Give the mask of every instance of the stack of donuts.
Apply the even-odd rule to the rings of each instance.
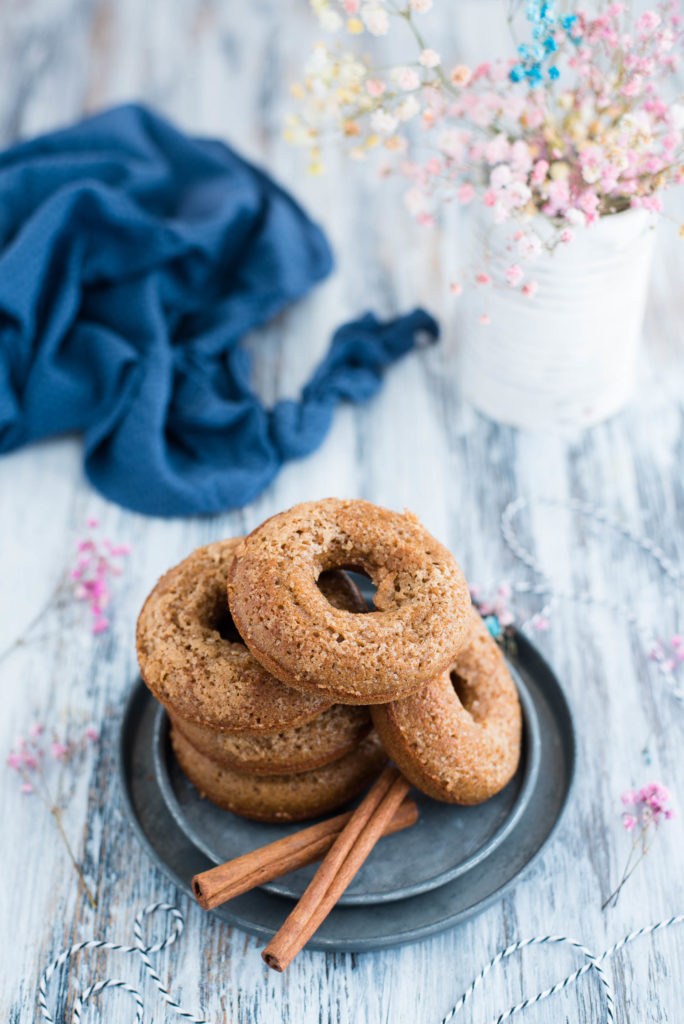
[[[465,579],[453,556],[413,518],[360,501],[328,499],[298,505],[267,520],[247,537],[219,541],[197,550],[162,577],[146,600],[137,623],[137,648],[141,674],[147,686],[169,712],[173,750],[183,771],[205,797],[236,814],[265,821],[294,821],[320,815],[346,802],[366,787],[390,757],[411,782],[437,800],[463,804],[481,803],[499,791],[514,774],[520,757],[521,715],[516,689],[499,650],[470,601]],[[376,588],[371,609],[346,571],[366,575]]]

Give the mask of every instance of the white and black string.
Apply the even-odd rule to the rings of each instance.
[[[503,539],[514,556],[536,576],[536,580],[511,583],[511,591],[539,596],[546,599],[543,609],[522,624],[521,629],[530,634],[541,617],[548,618],[556,601],[565,600],[580,604],[602,607],[626,621],[638,634],[645,648],[658,666],[676,700],[684,705],[684,693],[668,663],[661,644],[650,625],[644,622],[631,606],[617,599],[600,597],[588,590],[584,591],[562,586],[551,580],[539,561],[520,540],[514,525],[518,514],[536,505],[581,514],[631,542],[654,561],[664,576],[673,586],[680,597],[684,584],[684,574],[653,539],[629,526],[601,507],[579,500],[564,501],[545,498],[530,502],[526,497],[518,497],[510,502],[503,511],[500,523]],[[664,594],[663,604],[674,602]]]
[[[515,953],[532,946],[566,944],[579,951],[584,957],[586,962],[559,982],[513,1005],[493,1019],[492,1024],[500,1024],[526,1009],[566,989],[591,970],[595,971],[600,983],[605,1007],[605,1024],[616,1024],[616,1011],[612,987],[603,965],[611,957],[637,939],[684,922],[684,914],[680,914],[632,931],[600,954],[595,954],[578,941],[559,935],[536,936],[515,942],[499,952],[484,966],[452,1009],[442,1020],[440,1024],[450,1024],[469,1002],[494,967]],[[177,907],[164,903],[154,903],[144,908],[136,918],[134,928],[135,946],[126,946],[101,940],[87,940],[73,945],[58,955],[45,970],[39,983],[38,1000],[44,1024],[56,1024],[47,1006],[47,989],[52,976],[74,956],[84,950],[97,949],[138,955],[165,1003],[180,1016],[196,1024],[207,1024],[205,1019],[182,1008],[163,984],[150,959],[151,955],[172,946],[183,932],[184,919]],[[72,1011],[72,1024],[80,1024],[83,1008],[86,1002],[107,988],[119,988],[131,994],[136,1005],[135,1024],[142,1024],[144,1008],[142,997],[137,989],[123,980],[112,978],[93,983],[77,994]],[[150,946],[144,944],[142,930],[144,918],[160,910],[169,914],[174,919],[171,933],[162,940]]]
[[[508,504],[501,515],[501,529],[504,540],[514,556],[536,576],[536,580],[515,582],[510,586],[514,592],[535,595],[546,599],[543,609],[520,626],[526,632],[530,632],[540,617],[548,617],[558,599],[603,607],[618,615],[634,628],[653,655],[677,700],[684,704],[684,693],[667,665],[660,645],[651,628],[625,603],[609,598],[601,598],[590,592],[560,586],[549,578],[541,564],[519,539],[514,525],[517,515],[533,505],[525,497],[519,497]],[[38,1002],[44,1024],[56,1024],[47,1006],[47,989],[53,974],[81,951],[96,949],[137,955],[165,1003],[179,1016],[196,1024],[207,1024],[204,1018],[183,1009],[163,984],[149,956],[172,946],[183,932],[184,919],[177,907],[164,903],[153,903],[144,908],[134,921],[135,946],[126,946],[101,940],[87,940],[73,945],[59,954],[45,970],[39,983]],[[605,1005],[605,1024],[616,1024],[615,1005],[611,983],[603,967],[604,962],[636,939],[684,922],[684,913],[632,931],[598,956],[578,941],[559,935],[536,936],[513,943],[498,953],[484,966],[441,1024],[450,1024],[468,1003],[493,968],[513,954],[531,946],[567,944],[579,951],[585,958],[584,964],[555,984],[517,1003],[498,1015],[491,1024],[500,1024],[526,1009],[566,989],[591,970],[595,971],[600,983]],[[577,500],[536,499],[535,504],[581,514],[632,542],[656,563],[665,577],[679,590],[684,583],[684,575],[652,538],[635,530],[598,506]],[[136,1007],[135,1024],[142,1024],[144,1008],[142,997],[135,987],[120,979],[110,978],[91,984],[78,993],[73,1004],[72,1024],[80,1024],[84,1004],[107,988],[120,988],[132,996]],[[150,946],[145,945],[142,932],[144,918],[163,910],[173,918],[173,926],[169,936]]]
[[[165,1003],[178,1015],[196,1024],[206,1024],[204,1018],[183,1009],[163,984],[151,960],[150,956],[173,945],[183,932],[184,920],[179,909],[170,904],[158,902],[146,906],[136,917],[134,925],[134,946],[127,946],[102,940],[88,940],[77,943],[61,952],[48,966],[41,977],[38,989],[38,1003],[44,1024],[56,1024],[47,1005],[47,993],[49,982],[55,973],[81,951],[96,949],[136,955],[140,957],[147,973],[155,985]],[[144,1008],[142,996],[136,988],[121,979],[110,978],[91,984],[78,993],[74,1001],[72,1013],[72,1024],[80,1024],[83,1008],[86,1002],[107,988],[119,988],[131,994],[136,1006],[135,1024],[142,1024]],[[158,911],[164,911],[172,917],[172,930],[165,938],[149,946],[145,945],[143,937],[143,920]]]
[[[616,1012],[612,987],[602,965],[607,960],[636,939],[684,922],[684,914],[678,914],[654,924],[644,926],[629,933],[602,953],[595,955],[578,942],[563,936],[554,935],[533,937],[515,942],[499,952],[484,966],[452,1009],[442,1020],[440,1024],[450,1024],[470,1000],[489,973],[497,964],[519,951],[534,945],[566,943],[579,950],[588,962],[557,983],[513,1005],[493,1019],[491,1024],[501,1024],[516,1014],[566,989],[593,968],[600,979],[605,1005],[605,1024],[616,1024]]]

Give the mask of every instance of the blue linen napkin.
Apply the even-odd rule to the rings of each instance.
[[[249,330],[267,321],[330,272],[333,261],[325,238],[294,200],[267,176],[220,142],[187,137],[146,108],[129,104],[12,148],[0,155],[0,453],[53,434],[84,432],[86,475],[105,496],[133,510],[158,515],[209,513],[245,505],[269,483],[285,460],[311,453],[326,435],[338,400],[365,401],[379,390],[383,368],[412,348],[418,329],[437,337],[435,320],[421,310],[384,324],[370,314],[337,330],[328,354],[297,401],[284,401],[267,411],[250,387],[250,359],[238,342]]]

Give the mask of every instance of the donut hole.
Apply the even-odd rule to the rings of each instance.
[[[373,581],[369,574],[360,567],[354,566],[344,570],[359,590],[366,604],[369,611],[374,609],[374,600],[377,586]]]
[[[221,638],[230,643],[244,644],[235,624],[227,604],[224,608],[220,611],[214,623],[213,628],[220,634]]]
[[[218,632],[222,639],[230,643],[245,644],[235,624],[222,588],[213,595],[213,600],[205,610],[205,623],[209,628]],[[325,592],[327,588],[334,584],[335,573],[330,571],[322,574],[317,584],[319,591],[329,600]],[[343,642],[346,638],[341,635],[337,637],[338,642]],[[339,607],[335,602],[330,602],[335,607]],[[295,604],[299,603],[295,597]]]
[[[475,695],[472,686],[460,675],[456,669],[450,670],[450,680],[454,690],[462,706],[467,712],[471,712],[475,703]]]
[[[218,633],[225,642],[239,644],[244,644],[235,624],[228,605],[227,596],[221,580],[219,585],[206,589],[202,600],[197,607],[196,613],[201,624],[205,627]]]

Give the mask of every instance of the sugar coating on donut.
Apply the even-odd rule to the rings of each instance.
[[[370,715],[366,707],[334,705],[309,722],[278,733],[257,736],[243,733],[218,732],[177,717],[171,714],[172,723],[199,752],[221,764],[252,774],[267,775],[302,772],[325,765],[340,758],[354,748],[371,729]]]
[[[228,580],[229,602],[233,617],[248,647],[269,671],[289,686],[325,694],[342,703],[371,704],[387,701],[414,692],[451,663],[465,638],[470,602],[466,581],[453,556],[410,515],[390,511],[363,501],[328,499],[299,505],[266,521],[242,542]],[[377,587],[373,609],[365,616],[333,608],[315,586],[320,573],[335,567],[365,572]]]
[[[258,733],[275,732],[310,721],[334,702],[322,695],[305,694],[287,687],[270,675],[250,653],[235,628],[227,602],[226,582],[240,538],[219,541],[198,549],[162,577],[148,597],[139,616],[136,635],[137,654],[142,677],[154,695],[177,715],[212,729]],[[328,574],[320,585],[328,587],[329,598],[349,608],[365,608],[360,594],[344,574]]]
[[[349,753],[328,765],[304,773],[263,776],[250,775],[218,764],[197,751],[180,732],[172,728],[171,739],[176,757],[183,772],[203,795],[222,808],[248,818],[266,821],[296,821],[324,814],[338,807],[360,793],[381,770],[388,759],[376,735],[373,731]]]
[[[388,753],[408,779],[429,796],[442,801],[460,804],[478,804],[496,794],[510,781],[518,766],[521,748],[522,716],[516,688],[500,650],[475,610],[471,614],[471,628],[465,644],[450,667],[420,692],[407,698],[372,709],[373,722]]]

